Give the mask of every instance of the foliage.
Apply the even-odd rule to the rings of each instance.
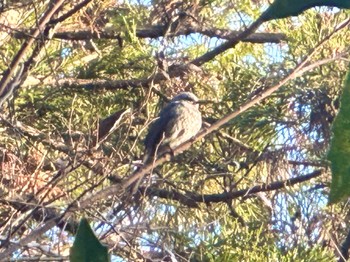
[[[113,261],[262,261],[334,261],[342,256],[347,257],[349,218],[347,202],[326,206],[331,178],[326,157],[331,135],[331,126],[339,107],[339,96],[349,60],[349,11],[326,7],[314,7],[297,16],[271,20],[263,23],[259,19],[270,2],[264,0],[250,1],[108,1],[8,1],[0,10],[0,69],[2,73],[0,83],[0,155],[1,159],[0,260],[19,259],[68,259],[81,216],[88,218],[97,238],[107,247]],[[200,108],[205,124],[196,141],[191,141],[169,161],[161,159],[143,179],[138,192],[134,196],[126,185],[147,167],[142,167],[143,141],[152,121],[170,98],[182,91],[190,91],[200,98]]]

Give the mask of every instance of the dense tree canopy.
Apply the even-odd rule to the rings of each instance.
[[[269,1],[262,0],[202,1],[131,1],[107,0],[41,1],[4,1],[0,7],[0,106],[1,205],[0,210],[0,260],[27,257],[67,259],[80,218],[86,217],[101,242],[107,246],[113,261],[335,261],[347,258],[350,244],[348,202],[327,206],[331,175],[326,157],[331,135],[331,125],[338,110],[342,84],[349,64],[349,11],[328,7],[313,7],[296,16],[262,22],[259,17],[269,7]],[[174,156],[166,155],[147,166],[142,165],[143,141],[152,122],[168,100],[181,91],[191,91],[199,98],[204,127],[197,137],[174,150]],[[138,192],[131,192],[127,186],[143,176]]]

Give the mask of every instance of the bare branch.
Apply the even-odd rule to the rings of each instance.
[[[203,195],[192,193],[182,194],[176,191],[161,190],[153,187],[144,187],[140,188],[140,192],[151,197],[159,197],[172,200],[176,200],[190,207],[196,207],[196,203],[212,203],[223,202],[240,197],[262,192],[276,190],[280,189],[310,180],[321,175],[323,170],[317,170],[309,174],[282,181],[278,181],[267,185],[261,185],[246,189],[233,192],[227,192],[219,194]],[[150,171],[146,168],[145,172],[140,172],[131,177],[123,184],[116,184],[102,190],[80,202],[78,207],[84,208],[97,201],[107,198],[112,195],[116,195],[120,196],[125,193],[125,188]]]
[[[0,254],[0,261],[2,261],[10,256],[18,249],[31,242],[32,241],[34,241],[39,238],[52,228],[57,225],[57,219],[53,218],[45,223],[43,226],[39,227],[31,232],[30,234],[23,238],[17,243],[10,244],[8,248],[2,252]]]
[[[241,41],[249,36],[264,22],[262,16],[260,16],[256,21],[251,24],[248,28],[235,37],[229,40],[223,44],[219,46],[199,57],[191,61],[191,63],[197,66],[200,66],[205,63],[211,60],[216,56],[222,53],[238,44]]]
[[[244,197],[255,194],[259,192],[264,192],[276,190],[292,186],[299,183],[305,182],[322,175],[323,171],[321,170],[317,170],[307,175],[292,178],[287,180],[274,182],[266,185],[259,185],[254,187],[233,192],[226,192],[219,194],[212,194],[204,195],[193,193],[181,194],[174,190],[172,191],[162,190],[152,187],[144,188],[140,188],[141,192],[145,194],[150,197],[158,197],[167,199],[171,200],[175,200],[187,205],[187,206],[192,207],[192,202],[199,203],[207,203],[205,204],[223,202],[241,197]],[[187,203],[191,203],[191,205],[185,204]],[[183,201],[184,198],[187,201]]]
[[[56,19],[52,19],[50,22],[50,24],[56,24],[62,22],[68,18],[70,17],[81,9],[85,6],[89,4],[92,0],[84,0],[66,13],[62,15]]]
[[[81,30],[79,31],[64,31],[56,32],[52,37],[54,38],[68,40],[79,40],[102,39],[121,39],[121,35],[120,32],[101,30],[98,32],[93,32],[90,30]],[[212,38],[215,37],[228,40],[237,38],[243,31],[235,31],[231,30],[214,28],[194,26],[190,26],[176,31],[176,33],[166,35],[172,37],[184,35],[189,35],[194,33],[198,33]],[[287,40],[285,34],[273,33],[255,33],[242,40],[242,42],[259,43],[280,43]],[[136,36],[140,38],[156,38],[163,37],[165,33],[166,27],[164,26],[153,26],[148,28],[136,30]],[[13,37],[20,38],[27,38],[29,33],[20,32],[15,32]]]

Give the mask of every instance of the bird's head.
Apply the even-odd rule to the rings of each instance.
[[[181,92],[172,99],[171,102],[182,101],[187,101],[193,104],[198,106],[198,102],[199,100],[193,93],[189,92]]]

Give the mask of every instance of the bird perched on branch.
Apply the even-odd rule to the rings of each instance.
[[[183,143],[189,140],[198,133],[202,125],[202,121],[201,114],[199,110],[198,99],[193,93],[187,92],[182,92],[177,95],[171,100],[167,106],[162,109],[157,120],[151,126],[144,142],[146,151],[143,163],[148,164],[154,161],[155,158],[167,152],[170,152]]]

